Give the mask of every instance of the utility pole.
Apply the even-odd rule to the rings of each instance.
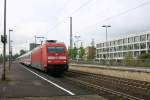
[[[35,38],[35,43],[34,48],[36,48],[36,35],[34,36]]]
[[[11,45],[10,32],[14,31],[11,29],[10,29],[9,30],[9,71],[10,69],[11,57]]]
[[[10,65],[11,67],[12,59],[12,55],[13,47],[11,43],[11,45],[10,48],[11,46],[10,51],[10,61],[11,61]],[[11,39],[10,43],[14,42],[12,41]]]
[[[108,28],[112,26],[108,25],[104,25],[101,27],[105,27],[106,29],[106,60],[108,60],[108,49],[109,51],[108,46]]]
[[[72,17],[70,17],[70,54],[72,59],[72,54],[73,44],[72,31]]]
[[[4,0],[4,33],[1,37],[1,41],[3,42],[3,67],[2,80],[5,80],[5,73],[6,61],[5,63],[6,57],[6,45],[7,41],[6,30],[6,0]]]
[[[77,45],[77,57],[76,58],[78,63],[79,57],[79,50],[78,43],[80,40],[79,41],[80,36],[73,36],[75,37],[77,41],[76,41],[77,43],[76,47]]]

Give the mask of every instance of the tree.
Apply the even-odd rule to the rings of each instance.
[[[71,58],[75,58],[77,55],[77,48],[75,46],[73,49],[69,49],[68,52],[69,57]]]
[[[20,51],[20,55],[22,55],[26,53],[28,51],[26,51],[22,49]]]
[[[73,49],[70,49],[69,47],[68,52],[68,56],[71,58],[73,58]]]
[[[12,59],[15,59],[19,57],[20,56],[17,52],[15,55],[13,55]]]
[[[79,48],[80,53],[79,51],[79,56],[82,60],[85,54],[85,49],[82,47]]]

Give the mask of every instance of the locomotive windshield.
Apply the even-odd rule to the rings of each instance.
[[[48,47],[48,51],[49,53],[60,52],[64,52],[64,47]]]

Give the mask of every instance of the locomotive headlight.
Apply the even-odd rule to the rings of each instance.
[[[51,63],[53,61],[48,61],[48,63]]]
[[[48,56],[48,59],[55,59],[55,56]]]
[[[62,59],[66,59],[66,56],[60,56],[57,58]]]

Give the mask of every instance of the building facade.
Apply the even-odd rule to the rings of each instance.
[[[129,35],[126,37],[110,41],[96,44],[96,59],[123,59],[126,55],[130,53],[133,58],[135,58],[139,56],[140,54],[145,53],[150,53],[150,32],[144,32],[146,33],[141,33]]]
[[[95,58],[95,54],[96,48],[94,47],[86,47],[85,50],[85,58],[86,60],[90,59],[94,59]]]

